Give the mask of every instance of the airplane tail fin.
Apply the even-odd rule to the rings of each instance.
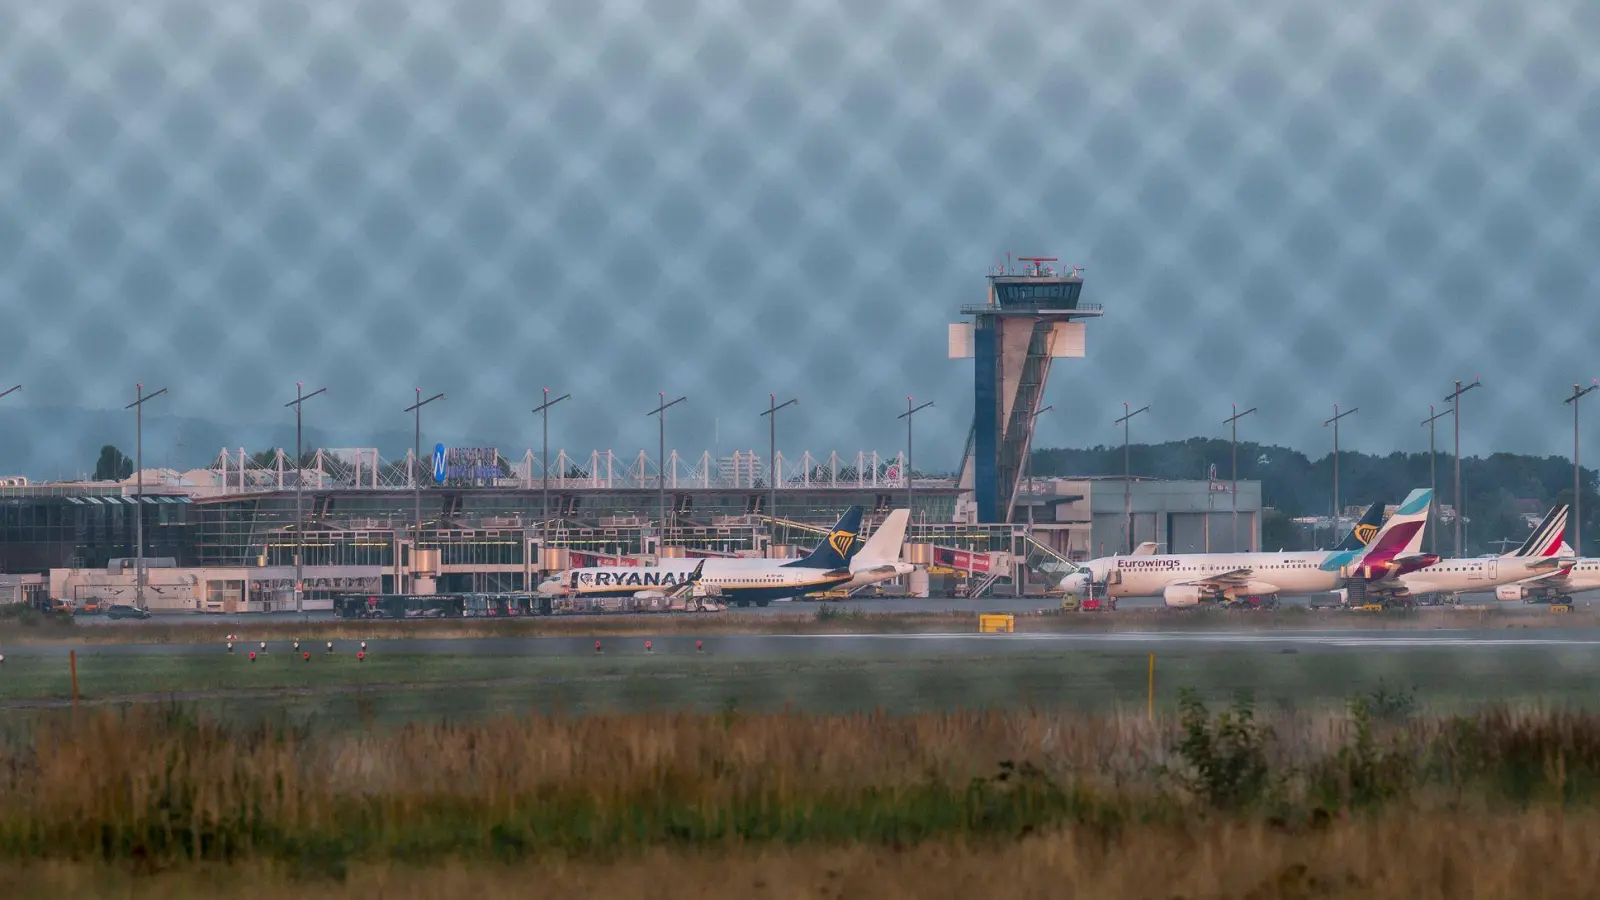
[[[702,558],[689,575],[674,588],[671,596],[680,597],[691,592],[701,582],[705,559]]]
[[[1387,563],[1398,557],[1416,554],[1420,549],[1430,510],[1433,493],[1431,489],[1416,489],[1411,492],[1388,520],[1378,530],[1359,557],[1354,561],[1356,565],[1375,566]]]
[[[860,548],[859,539],[863,511],[860,505],[850,507],[822,541],[805,557],[787,563],[786,567],[825,569],[831,570],[848,568],[850,560],[854,558]]]
[[[890,512],[884,521],[861,547],[858,556],[859,560],[875,563],[883,563],[896,562],[900,560],[909,519],[909,509],[897,509]]]
[[[1519,548],[1503,555],[1504,557],[1533,558],[1555,556],[1566,548],[1565,535],[1569,507],[1563,505],[1551,509]]]
[[[1383,521],[1384,505],[1381,501],[1371,506],[1339,545],[1334,550],[1340,552],[1357,551],[1368,545],[1377,536]]]
[[[1134,549],[1130,555],[1135,556],[1143,556],[1154,555],[1158,548],[1157,542],[1142,542]]]

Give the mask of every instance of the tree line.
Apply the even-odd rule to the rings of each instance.
[[[1573,502],[1573,460],[1563,457],[1497,453],[1482,457],[1464,457],[1461,461],[1465,551],[1472,555],[1501,551],[1501,539],[1521,541],[1530,530],[1516,504],[1519,499],[1537,501],[1541,513],[1553,505]],[[1314,459],[1291,448],[1240,441],[1237,462],[1239,480],[1260,480],[1262,487],[1264,546],[1311,550],[1312,536],[1289,521],[1293,518],[1330,515],[1333,511],[1333,453]],[[1375,502],[1398,503],[1410,490],[1430,485],[1430,454],[1394,452],[1384,456],[1343,450],[1339,456],[1339,498],[1341,506],[1363,508]],[[1129,448],[1129,469],[1135,477],[1194,480],[1209,478],[1214,465],[1217,478],[1227,480],[1232,477],[1233,447],[1227,439],[1193,438],[1157,444],[1132,444]],[[1030,469],[1040,476],[1100,476],[1124,474],[1123,448],[1120,444],[1083,449],[1041,448],[1032,453]],[[1596,490],[1597,471],[1584,466],[1581,472],[1584,549],[1592,556],[1600,545],[1600,496]],[[1453,455],[1441,452],[1433,455],[1437,480],[1436,505],[1455,507]],[[1440,550],[1451,548],[1452,529],[1439,533]],[[1573,543],[1572,525],[1568,527],[1568,542]]]

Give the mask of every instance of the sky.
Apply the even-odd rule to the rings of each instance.
[[[428,408],[423,441],[537,447],[540,389],[573,394],[550,419],[554,447],[655,452],[657,392],[688,398],[670,414],[668,444],[689,452],[765,447],[768,393],[801,401],[778,415],[785,453],[901,449],[906,396],[936,403],[916,418],[918,458],[954,468],[971,423],[971,361],[947,359],[947,324],[984,297],[986,271],[1006,254],[1051,256],[1085,269],[1085,301],[1104,304],[1083,358],[1057,364],[1035,446],[1084,446],[1120,440],[1121,402],[1152,406],[1136,423],[1136,441],[1224,435],[1232,403],[1257,407],[1240,436],[1324,453],[1334,404],[1360,410],[1342,424],[1341,446],[1374,452],[1427,447],[1422,421],[1459,380],[1483,379],[1463,408],[1463,452],[1569,453],[1571,385],[1600,377],[1594,248],[1599,247],[1600,7],[1590,0],[1353,0],[1341,4],[1231,0],[1085,0],[1079,3],[851,2],[296,0],[0,0],[0,380],[27,386],[1,402],[11,429],[27,411],[120,411],[138,383],[171,389],[148,412],[249,428],[288,423],[295,382],[330,389],[306,413],[345,435],[409,435],[414,388],[447,396]],[[13,468],[82,451],[93,418],[55,416]]]

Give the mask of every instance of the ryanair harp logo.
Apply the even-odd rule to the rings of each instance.
[[[844,531],[833,531],[828,537],[828,545],[837,552],[841,558],[846,557],[857,537],[855,533]]]
[[[1368,544],[1374,539],[1379,530],[1378,526],[1364,523],[1356,526],[1354,530],[1355,537],[1364,545]]]

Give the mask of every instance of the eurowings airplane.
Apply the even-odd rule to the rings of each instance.
[[[739,606],[767,606],[771,601],[840,586],[855,579],[850,563],[857,554],[863,508],[853,505],[808,556],[793,560],[711,558],[697,561],[689,559],[663,559],[653,566],[629,567],[591,567],[571,569],[541,583],[538,588],[540,594],[594,598],[629,597],[654,600],[685,584],[694,572],[699,572],[698,583],[719,589],[722,595]]]
[[[1366,586],[1367,597],[1389,602],[1409,603],[1416,594],[1457,594],[1495,589],[1498,597],[1500,586],[1521,582],[1542,574],[1556,575],[1562,572],[1561,550],[1566,546],[1564,537],[1569,507],[1559,506],[1550,510],[1520,547],[1499,556],[1456,559],[1440,559],[1427,567]],[[1566,559],[1570,570],[1572,560]]]
[[[1420,489],[1412,491],[1387,522],[1372,533],[1370,542],[1346,550],[1348,539],[1333,551],[1310,551],[1165,555],[1153,554],[1106,557],[1090,561],[1082,572],[1067,577],[1062,584],[1069,594],[1086,595],[1093,588],[1096,595],[1114,597],[1162,596],[1170,608],[1196,607],[1203,601],[1234,601],[1247,596],[1326,593],[1337,589],[1352,570],[1369,579],[1389,578],[1438,559],[1418,553],[1432,498],[1432,490]],[[1371,515],[1371,510],[1356,527],[1356,541]]]
[[[1572,594],[1600,589],[1600,558],[1578,558],[1575,551],[1563,541],[1556,558],[1556,566],[1550,571],[1514,583],[1496,586],[1496,599],[1504,601],[1523,601],[1531,603],[1547,603],[1557,606],[1572,606]]]

